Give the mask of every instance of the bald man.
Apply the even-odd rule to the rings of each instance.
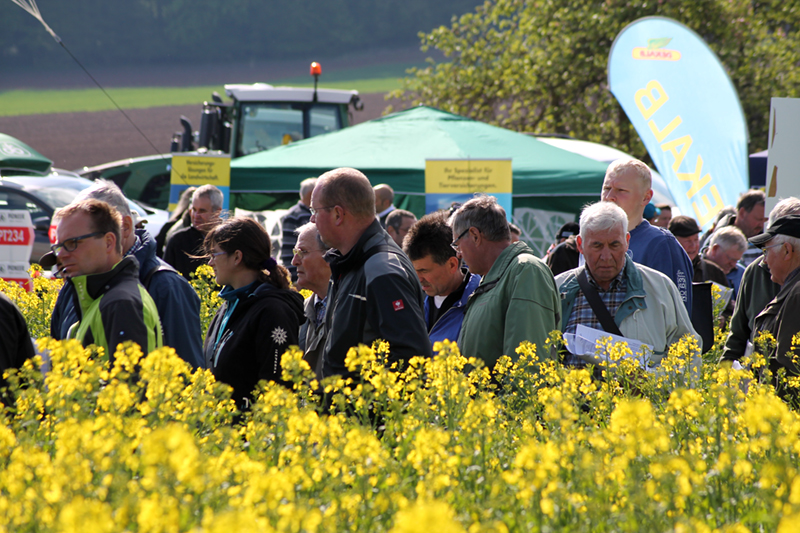
[[[311,217],[324,244],[332,249],[325,255],[331,269],[331,282],[328,293],[325,320],[328,334],[323,352],[323,377],[335,376],[356,377],[346,367],[345,358],[349,349],[360,344],[371,345],[377,338],[389,342],[390,352],[385,364],[389,367],[396,363],[401,367],[403,362],[417,355],[432,357],[432,351],[423,314],[424,295],[412,263],[375,218],[375,194],[367,177],[355,168],[339,168],[321,175],[312,194]]]

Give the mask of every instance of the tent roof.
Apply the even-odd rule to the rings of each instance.
[[[231,166],[231,191],[297,191],[301,180],[343,166],[357,168],[366,174],[373,183],[388,183],[399,193],[425,193],[424,172],[426,159],[512,159],[514,196],[587,196],[598,197],[607,165],[549,145],[529,136],[428,107],[420,106],[331,133],[233,160]]]
[[[50,169],[52,162],[26,144],[11,136],[0,133],[0,170],[29,173],[46,174]]]

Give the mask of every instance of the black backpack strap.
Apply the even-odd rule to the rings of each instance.
[[[149,287],[153,276],[159,272],[164,272],[169,271],[174,272],[180,274],[177,270],[170,265],[166,263],[160,262],[157,266],[153,267],[150,271],[148,271],[141,283],[149,293]]]
[[[596,317],[605,331],[612,334],[623,336],[608,309],[593,286],[590,283],[587,277],[585,268],[584,267],[576,277],[580,287],[589,304],[594,312]]]

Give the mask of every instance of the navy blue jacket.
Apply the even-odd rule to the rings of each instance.
[[[470,276],[461,298],[437,320],[429,334],[430,339],[432,344],[438,341],[450,340],[456,343],[460,333],[468,299],[479,285],[481,280],[481,276],[474,274],[468,274]],[[424,305],[424,312],[426,324],[429,322],[430,314],[430,308],[433,298],[426,295]]]
[[[156,305],[163,332],[163,344],[174,348],[180,357],[189,363],[195,368],[203,366],[202,338],[199,314],[200,308],[200,299],[192,287],[179,273],[171,269],[154,273],[149,282],[148,291]],[[79,320],[74,307],[73,286],[67,282],[60,292],[51,317],[51,336],[58,340],[67,338],[67,333],[71,325]],[[145,287],[148,274],[160,265],[169,265],[156,256],[156,242],[145,230],[136,230],[137,242],[127,254],[135,256],[140,265],[139,280]]]
[[[693,267],[690,259],[676,238],[666,229],[651,225],[647,220],[643,220],[639,225],[630,232],[628,255],[637,263],[644,265],[661,272],[671,279],[677,287],[690,316],[692,311],[692,289]]]

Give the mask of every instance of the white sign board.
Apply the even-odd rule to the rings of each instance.
[[[34,238],[34,229],[31,221],[30,214],[27,210],[0,210],[0,278],[20,283],[30,291],[29,260],[33,248]]]
[[[768,138],[768,153],[766,191],[766,212],[770,211],[781,199],[792,197],[800,198],[800,151],[798,147],[800,143],[800,98],[772,98]]]

